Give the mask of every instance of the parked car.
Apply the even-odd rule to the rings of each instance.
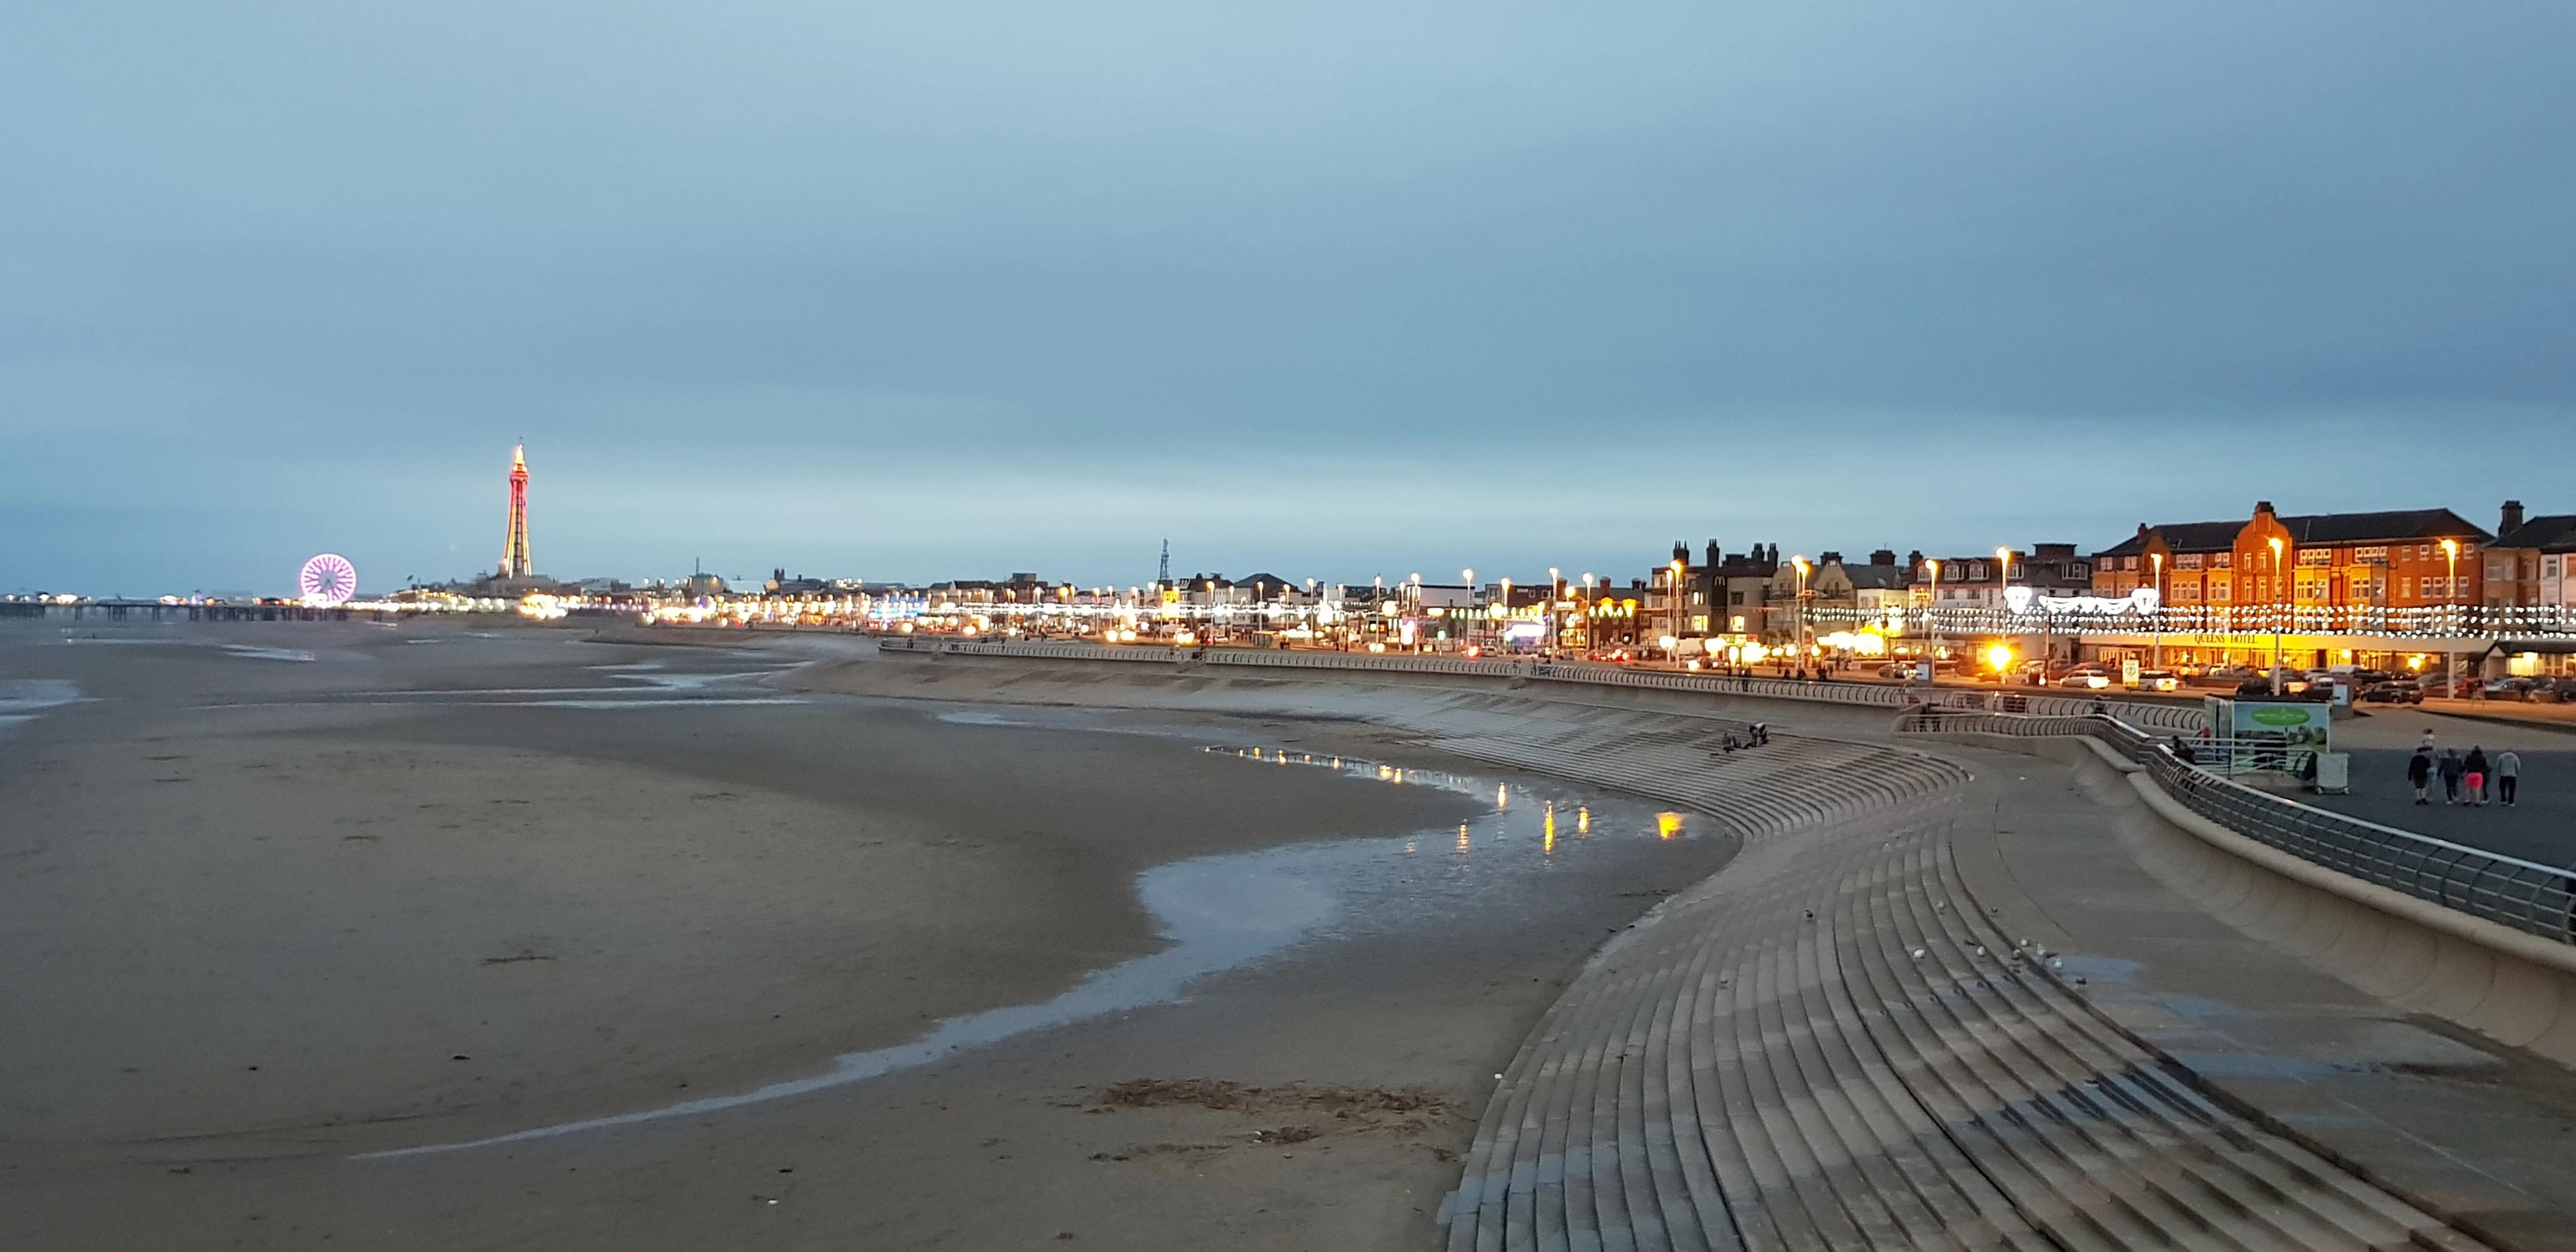
[[[2173,672],[2161,670],[2141,670],[2134,688],[2141,691],[2170,692],[2178,690],[2181,685],[2181,677]]]
[[[2321,682],[2313,683],[2301,675],[2286,673],[2282,676],[2278,696],[2275,695],[2270,674],[2259,674],[2245,679],[2236,686],[2236,695],[2243,698],[2271,698],[2306,701],[2331,701],[2333,685]]]
[[[2113,678],[2109,672],[2094,666],[2078,666],[2068,670],[2054,681],[2060,687],[2099,689],[2105,689],[2113,685]]]
[[[2359,697],[2362,701],[2372,703],[2409,704],[2420,704],[2424,696],[2422,684],[2410,679],[2389,679],[2373,683],[2363,690]]]

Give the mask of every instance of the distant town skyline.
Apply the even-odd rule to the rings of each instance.
[[[968,580],[997,582],[1031,573],[1044,583],[1111,588],[1152,586],[1166,579],[1269,577],[1291,583],[1362,585],[1368,583],[1486,586],[1499,580],[1529,586],[1553,577],[1569,584],[1597,578],[1601,585],[1614,586],[1660,570],[1669,558],[1659,549],[1615,555],[1598,562],[1550,563],[1545,570],[1508,565],[1459,566],[1454,580],[1439,563],[1389,573],[1380,560],[1366,576],[1344,570],[1283,574],[1257,558],[1233,564],[1172,564],[1169,538],[1158,541],[1152,577],[1075,578],[1025,567],[1033,562],[1004,558],[1011,570],[974,568],[928,573],[864,575],[828,567],[771,566],[772,578],[863,585],[920,585]],[[658,569],[641,573],[596,570],[546,571],[531,563],[529,507],[532,476],[522,444],[513,446],[502,491],[501,558],[477,571],[445,575],[403,574],[398,583],[380,571],[366,580],[366,591],[377,595],[403,585],[460,585],[479,582],[505,594],[562,583],[611,581],[631,586],[682,582],[679,572]],[[1991,549],[1980,546],[1928,546],[1899,539],[1864,545],[1806,544],[1784,549],[1776,538],[1737,540],[1712,535],[1704,540],[1677,538],[1671,551],[1696,562],[1720,549],[1731,555],[1769,548],[1769,560],[1864,563],[1884,557],[1909,564],[1919,558],[1978,557]],[[2006,540],[1995,546],[2021,552],[2057,547],[2081,558],[2117,546],[2126,536],[2107,542],[2051,537]],[[221,596],[278,594],[264,585],[233,587],[198,584],[183,588],[113,589],[104,593],[112,597],[193,594]],[[2472,510],[2429,505],[2431,511],[2451,513],[2470,526],[2502,535],[2518,526],[2527,509],[2519,500],[2506,500],[2493,526],[2477,521]],[[703,557],[690,558],[688,576],[710,575],[738,589],[756,588],[763,580],[740,570],[709,566]],[[2234,518],[2160,516],[2137,523],[2137,533],[2175,524],[2234,526]],[[0,589],[12,594],[36,590],[101,595],[98,587],[61,586]],[[2257,501],[2255,512],[2270,512],[2271,501]],[[311,559],[344,560],[337,552]]]
[[[306,556],[342,552],[372,589],[488,572],[500,554],[496,483],[514,442],[529,446],[534,564],[555,576],[795,572],[909,581],[1034,569],[1082,584],[1142,583],[1167,536],[1178,566],[1336,578],[1478,569],[1634,569],[1677,540],[1814,551],[2117,543],[2141,522],[2241,517],[2256,498],[2308,512],[2447,506],[2488,527],[2501,499],[2576,509],[2555,449],[2576,425],[2576,167],[2564,159],[2576,12],[2561,5],[2217,4],[1628,6],[1615,13],[1319,5],[1268,13],[1161,4],[663,12],[607,26],[573,5],[217,10],[177,4],[0,15],[0,276],[0,452],[13,472],[0,500],[0,590],[284,592]]]

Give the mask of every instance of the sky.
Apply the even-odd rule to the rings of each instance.
[[[0,591],[287,593],[306,555],[345,553],[369,592],[489,571],[499,560],[510,447],[528,446],[534,563],[554,577],[797,573],[894,581],[1036,572],[1088,585],[1144,582],[1168,538],[1175,570],[1327,579],[1645,572],[1672,544],[1965,553],[2052,540],[2107,547],[2144,522],[2244,517],[2259,498],[2290,512],[2447,506],[2492,529],[2500,500],[2576,512],[2576,5],[2549,3],[1838,3],[982,3],[93,3],[0,7]]]

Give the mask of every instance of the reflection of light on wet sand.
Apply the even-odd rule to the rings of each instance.
[[[1509,788],[1507,784],[1502,784],[1497,787],[1495,804],[1498,809],[1508,808],[1509,802]]]
[[[1543,852],[1552,854],[1555,847],[1557,828],[1555,808],[1552,802],[1546,806],[1543,822]]]
[[[1370,778],[1396,784],[1428,786],[1465,795],[1480,796],[1496,784],[1487,779],[1435,770],[1413,769],[1341,757],[1319,757],[1311,753],[1293,753],[1283,748],[1268,748],[1208,746],[1201,749],[1212,754],[1232,755],[1241,759],[1328,768],[1349,777]],[[1496,808],[1508,808],[1508,783],[1496,789]]]
[[[1578,835],[1589,834],[1590,818],[1588,807],[1582,807],[1577,810],[1577,824],[1576,828]]]
[[[1459,827],[1458,832],[1457,847],[1459,851],[1464,852],[1470,850],[1471,846],[1470,830],[1469,825],[1462,823]]]
[[[1676,812],[1666,811],[1656,814],[1657,830],[1659,838],[1670,840],[1684,833],[1684,816]]]

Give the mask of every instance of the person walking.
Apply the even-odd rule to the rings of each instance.
[[[2489,762],[2481,747],[2473,745],[2472,750],[2464,762],[2463,771],[2468,805],[2482,807],[2487,803],[2485,787],[2489,766]]]
[[[2419,749],[2410,758],[2406,768],[2406,775],[2414,791],[2414,803],[2419,806],[2429,804],[2428,787],[2433,771],[2433,760],[2429,752]]]
[[[2501,804],[2506,807],[2516,806],[2520,760],[2517,752],[2508,748],[2499,752],[2494,761],[2494,775]]]
[[[2446,806],[2458,803],[2463,771],[2463,762],[2455,749],[2445,749],[2436,762],[2436,770],[2443,787]]]
[[[2434,730],[2427,728],[2420,737],[2417,747],[2418,752],[2432,753],[2436,746],[2436,736]]]

